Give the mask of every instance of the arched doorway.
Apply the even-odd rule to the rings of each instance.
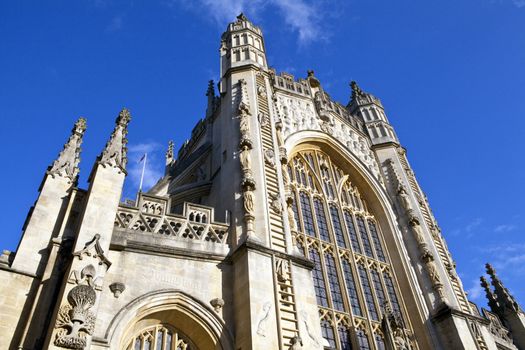
[[[120,350],[193,350],[197,349],[216,350],[228,350],[233,349],[233,341],[230,332],[226,329],[224,321],[206,304],[181,291],[169,289],[151,292],[137,298],[121,309],[113,319],[106,333],[106,338],[111,345],[111,349]]]

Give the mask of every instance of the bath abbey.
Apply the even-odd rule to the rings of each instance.
[[[83,169],[90,174],[87,188],[78,187],[81,146],[87,123],[83,117],[75,122],[62,150],[44,173],[38,197],[29,211],[16,252],[4,250],[0,258],[0,349],[183,350],[260,350],[337,349],[342,350],[525,349],[525,313],[489,263],[480,281],[488,300],[488,308],[481,308],[469,301],[439,227],[380,100],[366,90],[366,83],[350,82],[348,102],[334,102],[312,70],[300,78],[269,68],[262,30],[241,13],[220,37],[220,81],[208,83],[206,108],[187,140],[177,150],[172,142],[167,145],[165,174],[155,185],[132,200],[122,201],[122,189],[126,178],[128,125],[133,120],[129,110],[121,109],[96,161]]]

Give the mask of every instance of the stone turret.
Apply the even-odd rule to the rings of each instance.
[[[371,94],[364,92],[354,80],[350,84],[352,92],[351,100],[348,106],[351,113],[359,115],[364,121],[373,144],[374,145],[386,143],[399,143],[396,135],[386,116],[382,103],[379,99]]]
[[[32,275],[39,275],[47,260],[48,250],[52,238],[56,236],[63,220],[63,214],[69,200],[71,190],[76,183],[79,171],[80,154],[83,135],[86,129],[86,122],[85,118],[79,118],[75,124],[68,140],[57,158],[48,169],[41,185],[39,196],[26,220],[23,236],[16,253],[12,266],[13,268]]]
[[[481,277],[481,286],[485,289],[489,302],[489,306],[492,312],[499,316],[504,325],[509,329],[515,345],[520,349],[525,349],[525,314],[523,310],[497,275],[493,266],[488,263],[486,265],[486,271],[491,279],[491,283],[494,288],[493,292],[488,284],[487,280],[483,277]]]
[[[248,20],[242,12],[235,22],[229,24],[227,30],[223,34],[221,40],[220,52],[221,58],[221,79],[220,92],[223,93],[225,88],[223,80],[230,70],[243,69],[247,66],[252,66],[262,68],[267,68],[267,62],[263,37],[261,29]]]

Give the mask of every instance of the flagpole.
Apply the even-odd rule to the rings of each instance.
[[[144,161],[142,170],[140,182],[139,187],[139,193],[143,192],[142,191],[143,181],[145,170],[147,159],[147,153],[145,153],[144,157]]]

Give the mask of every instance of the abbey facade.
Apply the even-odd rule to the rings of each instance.
[[[46,172],[37,199],[26,220],[23,236],[16,252],[4,251],[0,259],[0,349],[185,350],[384,349],[525,349],[525,314],[488,264],[491,283],[482,278],[491,310],[479,309],[468,300],[445,241],[380,100],[351,83],[351,99],[346,106],[333,101],[311,70],[303,80],[269,69],[261,30],[241,14],[222,36],[220,48],[221,77],[217,87],[210,81],[206,113],[176,154],[172,142],[167,149],[165,175],[148,193],[140,193],[134,201],[120,202],[126,173],[127,127],[131,117],[125,108],[118,115],[113,133],[92,168],[87,189],[77,188],[80,148],[87,121],[78,119],[62,151]]]

